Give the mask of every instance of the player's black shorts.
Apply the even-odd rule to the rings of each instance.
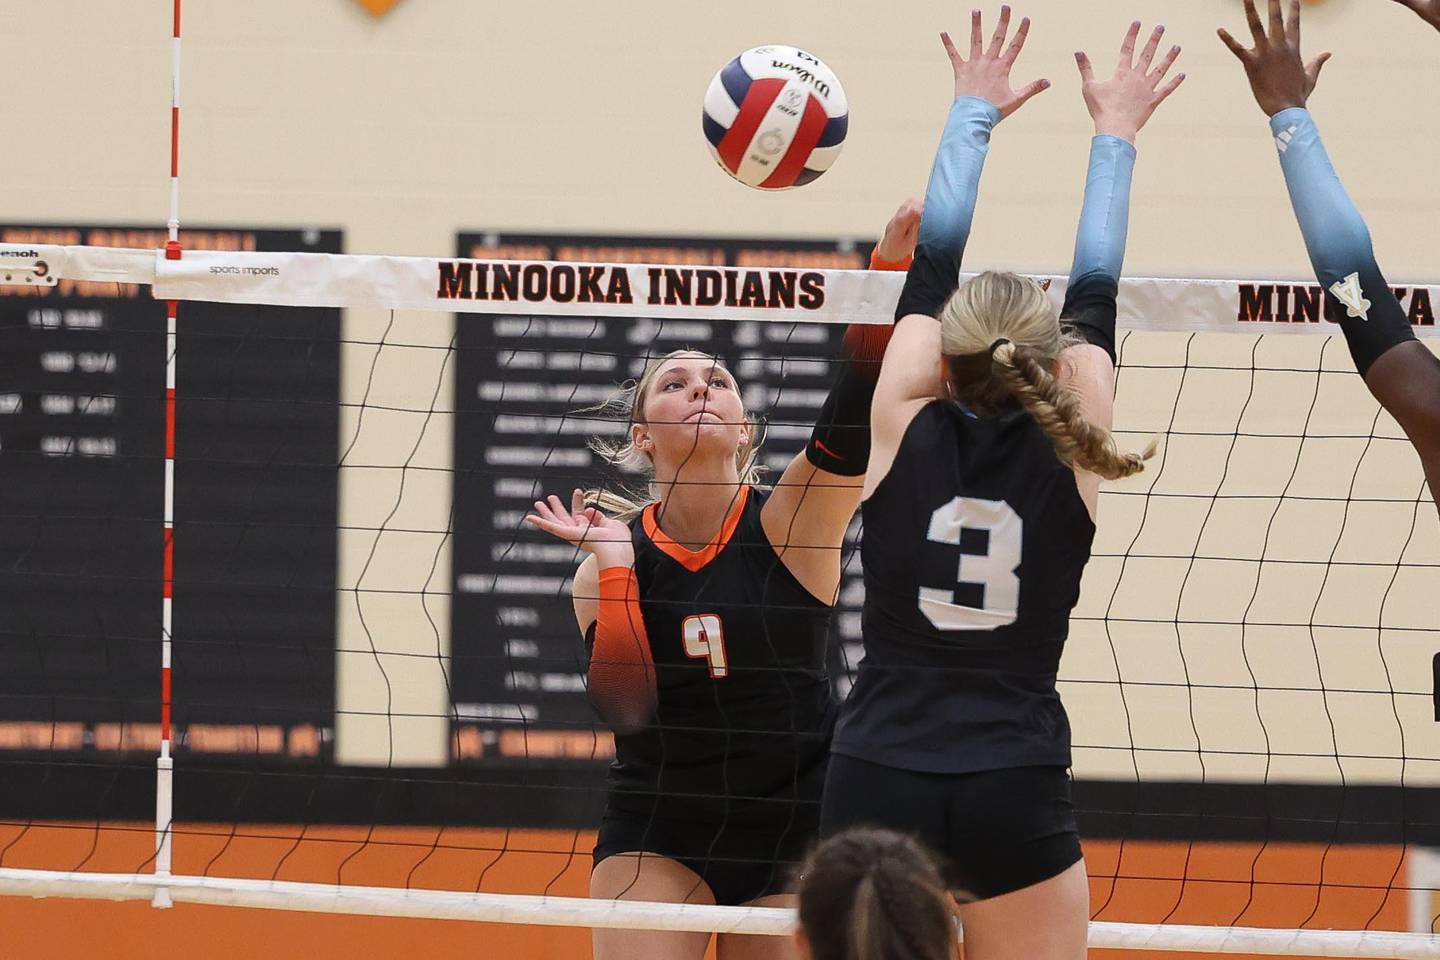
[[[650,852],[675,860],[694,871],[707,883],[719,905],[739,905],[762,896],[793,891],[793,877],[818,832],[819,804],[813,800],[778,804],[770,823],[744,822],[727,824],[722,813],[671,819],[656,814],[646,815],[607,804],[593,853],[594,864],[619,853]]]
[[[982,900],[1022,889],[1060,874],[1081,859],[1081,847],[1071,799],[1069,775],[1064,767],[1026,767],[961,774],[934,774],[894,768],[843,755],[831,756],[821,815],[821,836],[828,836],[852,826],[882,826],[915,836],[939,856],[952,886]]]

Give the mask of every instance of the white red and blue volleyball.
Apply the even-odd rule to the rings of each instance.
[[[766,45],[745,51],[721,69],[713,79],[704,98],[703,129],[712,154],[723,169],[743,184],[762,190],[788,189],[809,183],[828,170],[838,156],[848,131],[848,101],[838,78],[819,58],[790,45]]]

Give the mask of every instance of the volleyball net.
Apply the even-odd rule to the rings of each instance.
[[[579,486],[637,481],[598,459],[586,440],[622,435],[629,425],[593,409],[659,355],[690,346],[724,359],[766,435],[761,461],[777,472],[806,442],[847,323],[889,323],[903,275],[863,270],[853,248],[758,243],[741,256],[701,241],[669,248],[469,235],[454,259],[342,255],[335,231],[190,231],[167,257],[163,232],[29,229],[0,245],[0,351],[17,387],[0,391],[0,765],[0,894],[120,898],[517,922],[786,933],[788,911],[581,900],[613,742],[585,700],[585,654],[570,607],[571,576],[582,555],[522,524],[533,499]],[[1096,541],[1062,665],[1061,689],[1074,729],[1075,795],[1092,876],[1093,946],[1346,956],[1440,957],[1440,696],[1440,629],[1433,589],[1440,571],[1440,524],[1411,445],[1358,379],[1315,286],[1302,282],[1126,280],[1121,287],[1116,439],[1132,449],[1163,433],[1162,451],[1142,475],[1103,488]],[[829,656],[838,697],[860,656],[859,519],[850,528]],[[1437,286],[1398,290],[1421,336],[1433,333]]]

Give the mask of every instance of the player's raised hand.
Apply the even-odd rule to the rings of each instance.
[[[1440,0],[1394,0],[1402,5],[1413,11],[1433,27],[1440,31]]]
[[[1075,53],[1082,80],[1082,92],[1088,109],[1095,122],[1097,134],[1110,134],[1132,142],[1160,104],[1174,92],[1186,78],[1182,72],[1166,82],[1166,76],[1181,52],[1181,46],[1172,46],[1158,64],[1154,62],[1165,28],[1157,25],[1137,59],[1135,50],[1142,24],[1135,20],[1128,29],[1114,74],[1106,79],[1097,81],[1089,57],[1083,52]]]
[[[1262,22],[1254,0],[1245,0],[1245,9],[1254,44],[1254,49],[1246,49],[1223,27],[1218,30],[1219,37],[1244,66],[1255,99],[1268,117],[1288,108],[1305,106],[1316,85],[1321,68],[1331,55],[1324,52],[1306,64],[1301,57],[1301,0],[1291,0],[1288,23],[1282,12],[1281,0],[1268,0],[1268,25]]]
[[[887,224],[875,252],[880,259],[892,263],[902,261],[912,256],[917,242],[923,204],[920,200],[910,198],[905,200]]]
[[[991,103],[998,109],[1002,120],[1017,110],[1032,97],[1050,87],[1050,82],[1045,79],[1035,80],[1017,91],[1011,87],[1010,72],[1028,37],[1030,22],[1028,17],[1022,19],[1013,37],[1006,43],[1011,17],[1011,7],[1004,5],[999,20],[987,46],[984,38],[981,10],[972,10],[970,47],[968,60],[961,56],[947,33],[942,32],[941,39],[951,62],[954,73],[956,97],[978,97]]]
[[[535,512],[525,517],[525,521],[535,527],[595,555],[602,568],[633,565],[634,556],[630,529],[624,523],[606,516],[596,508],[584,506],[584,491],[577,489],[572,492],[572,502],[568,509],[556,495],[550,495],[544,501],[534,501]]]

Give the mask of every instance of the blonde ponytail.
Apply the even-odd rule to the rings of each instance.
[[[1081,341],[1065,335],[1053,305],[1037,282],[1014,274],[986,272],[961,285],[941,311],[942,352],[948,357],[952,398],[977,414],[988,415],[1002,411],[1011,401],[1017,402],[1035,419],[1053,443],[1058,457],[1068,465],[1112,480],[1140,473],[1157,448],[1158,438],[1140,453],[1120,453],[1109,431],[1085,418],[1076,394],[1061,385],[1050,371],[1067,348]]]
[[[996,375],[1050,438],[1060,459],[1067,464],[1111,480],[1126,478],[1143,471],[1145,462],[1155,454],[1159,439],[1153,440],[1142,453],[1120,453],[1109,431],[1094,424],[1085,417],[1075,394],[1063,388],[1032,349],[1005,342],[991,352]]]

